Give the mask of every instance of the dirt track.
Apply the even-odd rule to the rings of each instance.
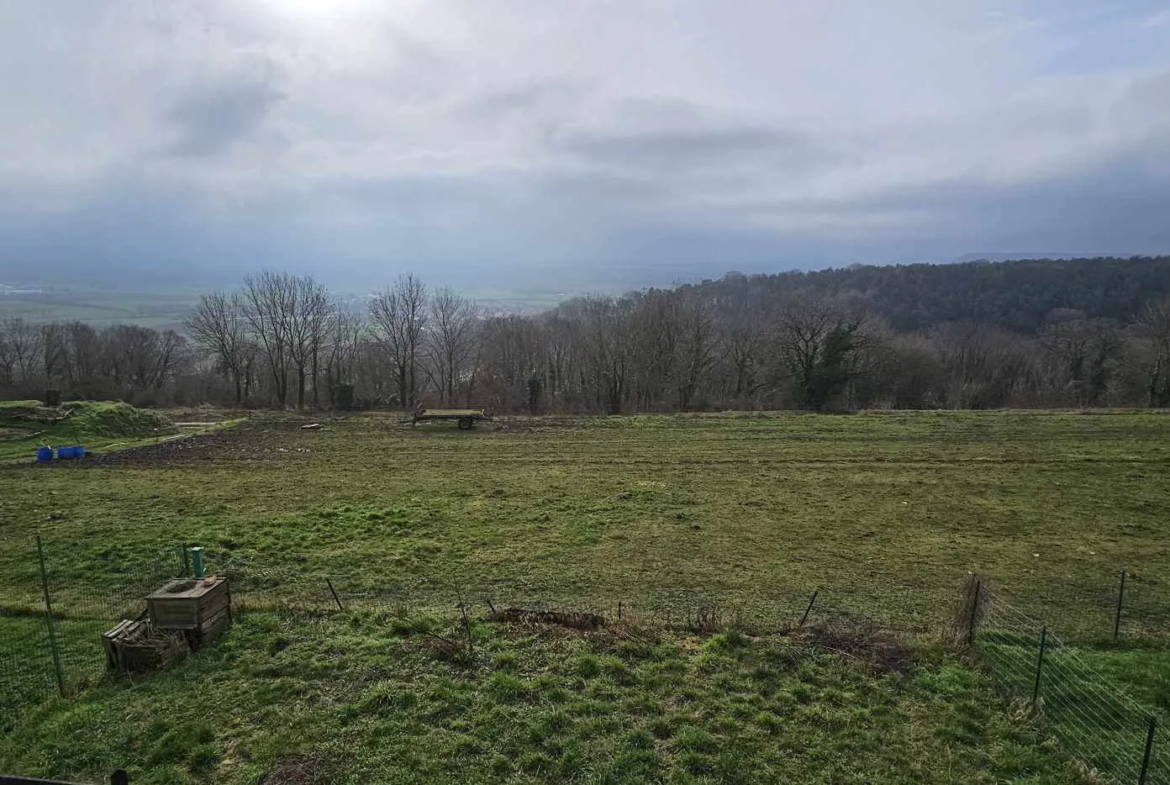
[[[166,438],[158,443],[120,449],[93,451],[85,459],[74,461],[54,461],[48,469],[76,469],[118,466],[141,467],[210,464],[214,462],[282,462],[308,458],[317,448],[319,441],[327,432],[355,427],[348,417],[314,419],[302,417],[283,419],[261,417],[230,428],[179,438]],[[526,418],[517,417],[482,423],[475,431],[480,438],[489,434],[531,433],[582,427],[582,418],[566,417]],[[454,424],[425,424],[413,429],[403,427],[395,417],[363,418],[357,432],[368,433],[370,429],[389,429],[422,437],[429,433],[454,434]],[[320,421],[322,430],[303,430],[302,425]]]
[[[58,469],[76,469],[121,466],[142,467],[238,461],[250,462],[285,461],[310,455],[314,446],[311,432],[300,431],[300,421],[295,423],[273,422],[246,424],[223,430],[129,448],[89,454],[83,459],[75,461],[55,461],[50,468]]]

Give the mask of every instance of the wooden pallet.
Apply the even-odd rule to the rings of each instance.
[[[185,656],[191,650],[187,640],[182,634],[153,628],[146,620],[124,620],[102,635],[102,641],[106,654],[108,668],[126,673],[140,673],[167,667]]]

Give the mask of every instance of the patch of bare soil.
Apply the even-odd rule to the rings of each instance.
[[[583,426],[584,418],[577,416],[542,415],[530,417],[515,416],[494,418],[490,423],[490,430],[500,432],[509,432],[526,433],[578,428]]]
[[[327,782],[325,767],[321,761],[317,759],[297,756],[287,758],[279,762],[261,781],[262,785],[322,785]]]
[[[250,462],[271,462],[310,457],[315,447],[311,438],[303,436],[299,426],[278,423],[261,426],[243,426],[125,449],[90,455],[69,465],[80,467],[130,466],[137,467],[241,461]]]

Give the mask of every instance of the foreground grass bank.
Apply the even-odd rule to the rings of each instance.
[[[474,622],[472,653],[447,647],[462,631],[428,619],[398,619],[366,614],[325,614],[308,624],[265,613],[246,613],[221,648],[198,655],[170,673],[97,686],[72,705],[54,701],[29,714],[17,730],[0,742],[0,764],[9,770],[57,776],[94,776],[122,765],[141,783],[376,783],[579,782],[583,783],[980,782],[1078,783],[1072,767],[1027,728],[1006,718],[982,678],[940,654],[904,672],[887,672],[799,639],[755,638],[734,631],[715,635],[671,634],[628,627],[592,632]]]

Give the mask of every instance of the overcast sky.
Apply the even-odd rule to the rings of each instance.
[[[160,279],[209,280],[269,266],[380,285],[408,268],[437,283],[531,281],[535,284],[659,279],[866,262],[941,260],[973,252],[1170,252],[1170,4],[1164,0],[613,0],[0,0],[0,274],[120,276],[150,270]]]

